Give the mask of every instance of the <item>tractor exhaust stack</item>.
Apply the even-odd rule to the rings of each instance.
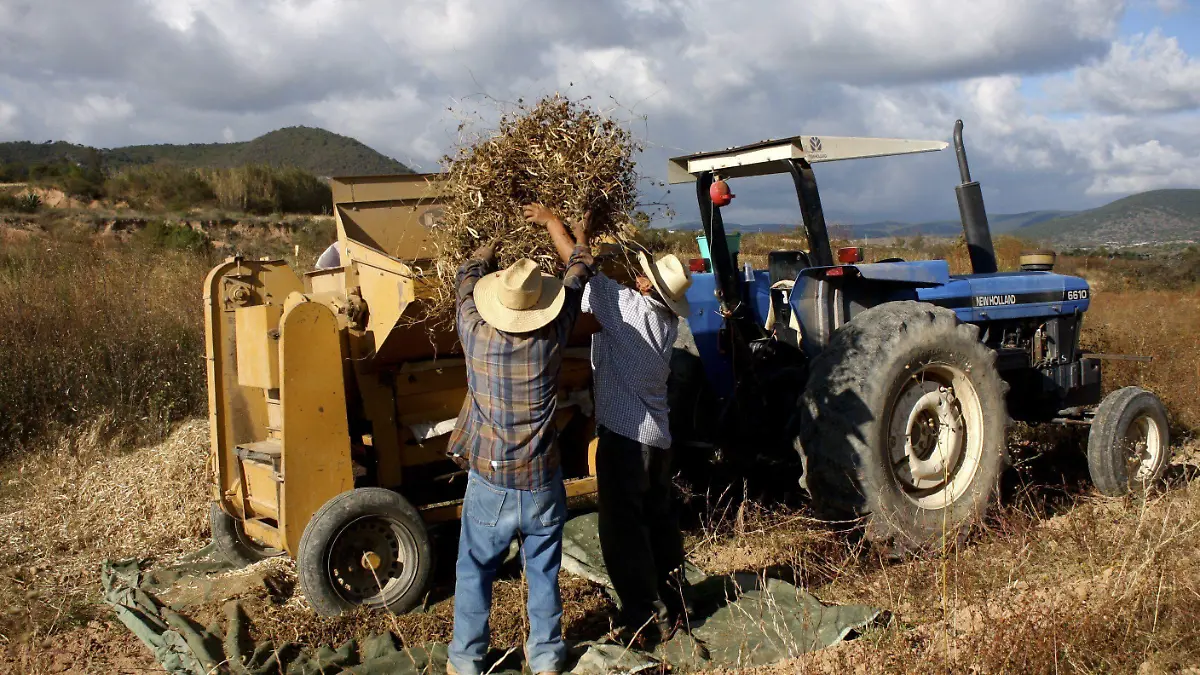
[[[962,136],[963,120],[957,120],[954,129],[953,140],[959,168],[961,183],[955,189],[973,273],[994,273],[998,270],[980,184],[971,180]]]

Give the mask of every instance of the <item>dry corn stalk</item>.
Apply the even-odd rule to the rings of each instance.
[[[502,268],[524,257],[535,259],[547,273],[561,273],[561,265],[545,228],[524,222],[520,206],[531,203],[541,203],[568,220],[592,211],[592,236],[619,236],[637,203],[637,176],[633,156],[642,149],[625,127],[593,110],[556,94],[531,105],[519,104],[516,111],[501,117],[495,133],[444,158],[449,193],[441,220],[430,233],[437,253],[436,280],[431,279],[433,298],[426,316],[412,318],[442,325],[452,316],[453,278],[459,265],[481,244],[497,241],[498,263]]]

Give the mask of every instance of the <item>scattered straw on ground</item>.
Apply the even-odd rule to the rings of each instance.
[[[337,646],[348,640],[390,631],[405,645],[418,645],[432,641],[449,642],[453,628],[453,598],[448,595],[453,590],[444,584],[434,589],[434,596],[442,598],[423,610],[398,616],[372,609],[358,609],[337,617],[322,617],[311,609],[297,587],[293,561],[283,558],[263,562],[229,574],[221,583],[225,593],[188,611],[200,625],[224,624],[224,604],[229,600],[238,600],[251,622],[253,640],[273,640],[277,645],[289,642],[313,647],[326,644]],[[563,573],[559,581],[564,605],[563,629],[568,640],[596,639],[610,629],[609,619],[615,615],[615,606],[598,585]],[[494,588],[491,628],[493,644],[502,649],[522,645],[527,635],[527,622],[525,618],[525,587],[519,576],[498,579]],[[182,596],[171,596],[170,601],[178,600]]]
[[[4,474],[4,498],[0,508],[0,597],[23,598],[0,617],[0,633],[11,638],[25,634],[42,635],[88,620],[99,611],[93,603],[99,591],[99,567],[102,560],[152,555],[164,559],[200,548],[208,539],[207,500],[207,426],[201,419],[185,423],[160,445],[124,454],[85,441],[73,443],[71,448],[31,456]]]
[[[978,537],[928,558],[890,564],[808,519],[804,511],[786,511],[749,502],[717,503],[690,541],[692,560],[710,572],[755,571],[796,581],[828,602],[873,604],[893,612],[893,623],[834,649],[754,670],[759,673],[810,672],[955,672],[969,667],[978,672],[1047,672],[1054,669],[1089,672],[1175,672],[1200,665],[1200,641],[1192,629],[1200,619],[1200,486],[1192,481],[1200,469],[1200,447],[1193,440],[1178,447],[1168,489],[1147,498],[1102,499],[1084,483],[1050,479],[1024,484]],[[205,544],[205,426],[199,421],[182,426],[165,444],[129,454],[46,455],[41,471],[31,462],[7,474],[0,526],[4,533],[0,589],[8,608],[0,635],[0,667],[43,673],[67,664],[63,649],[84,649],[96,670],[143,667],[135,644],[105,610],[84,607],[96,598],[96,568],[101,558],[145,554],[168,557]],[[204,624],[221,620],[221,604],[228,599],[240,599],[251,620],[254,638],[325,645],[390,630],[408,645],[451,637],[453,604],[445,579],[434,591],[437,600],[425,613],[397,616],[365,609],[332,619],[315,615],[297,590],[293,561],[276,559],[225,575],[232,592],[202,603],[194,616]],[[569,639],[592,639],[606,632],[614,607],[594,584],[563,576],[564,629]],[[493,644],[518,648],[524,637],[524,585],[511,576],[496,583]],[[1059,452],[1036,459],[1050,476],[1077,473],[1081,455]]]
[[[103,560],[146,556],[161,564],[208,544],[207,426],[202,419],[183,424],[161,445],[125,453],[103,445],[90,433],[6,470],[0,515],[0,666],[25,670],[42,661],[52,667],[63,643],[103,643],[112,649],[93,648],[93,664],[128,665],[138,659],[138,649],[130,650],[127,632],[99,602],[99,567]],[[195,606],[194,617],[204,625],[223,620],[222,607],[227,600],[240,600],[252,623],[252,639],[311,645],[334,644],[389,630],[410,645],[451,638],[454,605],[446,582],[434,593],[441,599],[423,613],[394,616],[382,611],[359,610],[337,618],[320,617],[310,608],[297,587],[294,560],[275,558],[220,575],[221,596],[204,599],[204,585],[183,583],[163,599]],[[564,629],[569,639],[594,639],[605,633],[616,608],[596,584],[564,575],[560,580],[564,603]],[[506,648],[524,643],[524,587],[518,577],[497,581],[494,600],[493,642]]]

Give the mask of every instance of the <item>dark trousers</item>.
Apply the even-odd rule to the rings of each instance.
[[[622,621],[635,629],[652,620],[664,625],[685,606],[681,599],[683,579],[684,550],[674,487],[671,481],[671,451],[643,444],[602,427],[598,429],[596,467],[599,507],[599,536],[604,562],[622,606]]]

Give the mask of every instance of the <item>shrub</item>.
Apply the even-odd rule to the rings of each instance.
[[[37,212],[41,207],[43,203],[41,197],[32,192],[26,192],[18,195],[0,193],[0,210],[29,214]]]
[[[135,234],[134,241],[144,246],[196,252],[204,251],[209,247],[210,241],[205,234],[188,226],[160,221],[151,221]]]
[[[43,203],[41,197],[35,193],[31,192],[27,192],[20,195],[15,198],[15,208],[18,212],[25,213],[33,213],[39,210]]]
[[[111,176],[105,183],[105,191],[109,199],[125,201],[134,208],[180,210],[213,204],[217,201],[212,189],[196,171],[184,169],[170,164],[158,164],[125,169]]]
[[[40,241],[35,244],[0,247],[0,341],[0,453],[8,453],[45,434],[64,430],[102,415],[110,416],[117,430],[147,439],[163,435],[172,421],[205,413],[206,397],[202,316],[197,299],[210,261],[195,253],[165,250],[150,256],[134,248],[101,249],[84,243]]]
[[[264,215],[276,213],[303,213],[320,214],[328,211],[332,200],[331,188],[326,183],[309,172],[294,168],[278,168],[267,165],[249,165],[230,169],[200,169],[196,174],[211,188],[220,209]]]

